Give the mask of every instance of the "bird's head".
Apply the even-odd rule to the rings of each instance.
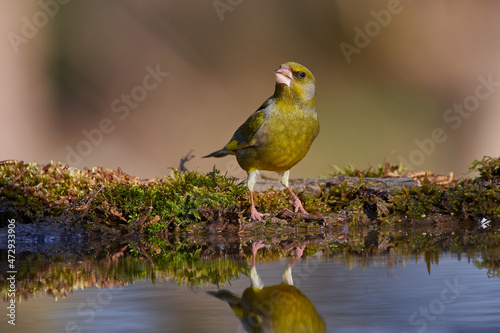
[[[315,101],[315,79],[312,73],[304,66],[294,62],[287,62],[282,64],[279,68],[275,70],[276,86],[275,96],[279,98],[292,98],[296,102],[303,104],[313,104],[309,106],[314,107]]]

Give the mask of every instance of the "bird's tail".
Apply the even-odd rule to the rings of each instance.
[[[244,316],[250,317],[251,316],[256,316],[241,307],[241,299],[237,296],[231,292],[227,290],[220,290],[218,291],[207,291],[207,293],[229,304],[229,305],[237,317],[242,320]],[[257,320],[254,322],[258,322]]]
[[[215,157],[217,158],[226,156],[234,153],[225,148],[224,148],[207,155],[202,157],[202,158]]]
[[[207,293],[227,303],[232,307],[240,303],[240,298],[231,292],[227,290],[220,290],[218,291],[207,291]]]

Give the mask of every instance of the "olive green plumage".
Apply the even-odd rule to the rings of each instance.
[[[228,155],[235,155],[239,164],[248,174],[247,184],[250,192],[251,208],[251,216],[253,220],[263,221],[262,217],[266,215],[257,212],[253,200],[253,188],[259,170],[273,171],[282,173],[280,182],[288,189],[294,200],[295,211],[300,210],[303,214],[307,213],[304,209],[299,199],[288,185],[289,170],[304,158],[319,132],[319,123],[315,108],[316,99],[315,90],[315,78],[307,68],[295,62],[286,62],[275,71],[276,83],[274,94],[261,105],[236,131],[227,145],[223,148],[203,157],[222,157]]]
[[[274,95],[267,100],[238,128],[229,142],[224,148],[204,157],[222,157],[230,154],[235,155],[240,166],[249,173],[255,170],[264,170],[280,172],[287,171],[303,159],[319,132],[319,123],[315,109],[315,79],[311,72],[302,65],[293,62],[283,63],[278,71],[284,68],[290,68],[289,86],[284,82],[277,81]],[[278,72],[277,76],[284,76]]]

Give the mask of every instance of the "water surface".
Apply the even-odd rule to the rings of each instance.
[[[0,294],[2,301],[0,332],[243,332],[249,317],[263,327],[266,322],[275,323],[292,312],[294,305],[310,318],[321,316],[330,332],[500,332],[500,230],[494,222],[486,226],[475,221],[430,220],[416,223],[361,225],[351,223],[324,230],[260,235],[234,234],[184,235],[150,235],[145,238],[123,237],[106,241],[76,241],[62,237],[53,239],[42,233],[39,237],[27,237],[34,234],[24,229],[17,234],[15,260],[12,267],[8,259],[6,237],[0,237]],[[282,297],[265,298],[256,303],[245,291],[253,283],[258,285],[258,275],[265,286],[275,286],[285,281],[291,291],[293,302],[282,302]],[[15,326],[8,323],[8,305],[15,300]],[[280,311],[265,311],[247,304],[289,309],[278,316]],[[15,268],[15,296],[10,294],[11,267]],[[242,309],[247,316],[241,322],[235,314]],[[291,278],[282,279],[293,265]],[[259,288],[254,295],[263,295]],[[265,290],[281,289],[272,287]]]
[[[489,277],[487,268],[480,269],[481,253],[462,255],[460,259],[457,254],[443,252],[434,257],[430,266],[424,255],[402,256],[391,254],[358,257],[327,254],[321,250],[302,259],[293,269],[294,283],[313,303],[325,321],[330,332],[500,332],[500,281],[498,277]],[[206,293],[207,290],[218,290],[216,285],[207,283],[194,287],[170,279],[157,277],[154,284],[150,278],[132,281],[124,286],[79,289],[75,288],[71,294],[61,295],[56,302],[53,296],[40,292],[18,304],[15,328],[7,324],[5,318],[0,324],[1,332],[234,332],[243,332],[242,326],[227,304]],[[257,263],[256,268],[265,285],[280,284],[283,272],[291,261],[291,256],[280,259]],[[240,296],[250,284],[249,276],[242,275],[224,284],[224,288]]]

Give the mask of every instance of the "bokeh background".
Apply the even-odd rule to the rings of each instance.
[[[292,178],[311,178],[328,175],[334,165],[342,167],[349,164],[361,169],[387,161],[395,163],[405,162],[415,169],[464,174],[472,161],[485,155],[498,156],[500,141],[500,74],[500,2],[491,0],[468,1],[462,0],[301,1],[297,0],[257,1],[232,0],[198,1],[127,0],[85,1],[51,0],[32,1],[0,0],[0,97],[1,105],[0,160],[13,159],[46,163],[55,159],[79,168],[96,166],[121,167],[125,172],[145,178],[167,175],[191,149],[195,156],[186,166],[191,169],[210,170],[215,166],[233,176],[245,177],[233,157],[218,159],[200,159],[204,155],[224,146],[237,128],[275,90],[273,70],[286,61],[301,62],[313,72],[317,81],[317,108],[322,130],[306,158],[292,170]],[[459,106],[465,101],[472,102],[471,111],[453,111],[454,104]],[[475,105],[473,100],[478,89],[489,94]],[[440,142],[430,144],[434,129],[441,129]],[[489,87],[479,87],[481,78],[492,81]]]

